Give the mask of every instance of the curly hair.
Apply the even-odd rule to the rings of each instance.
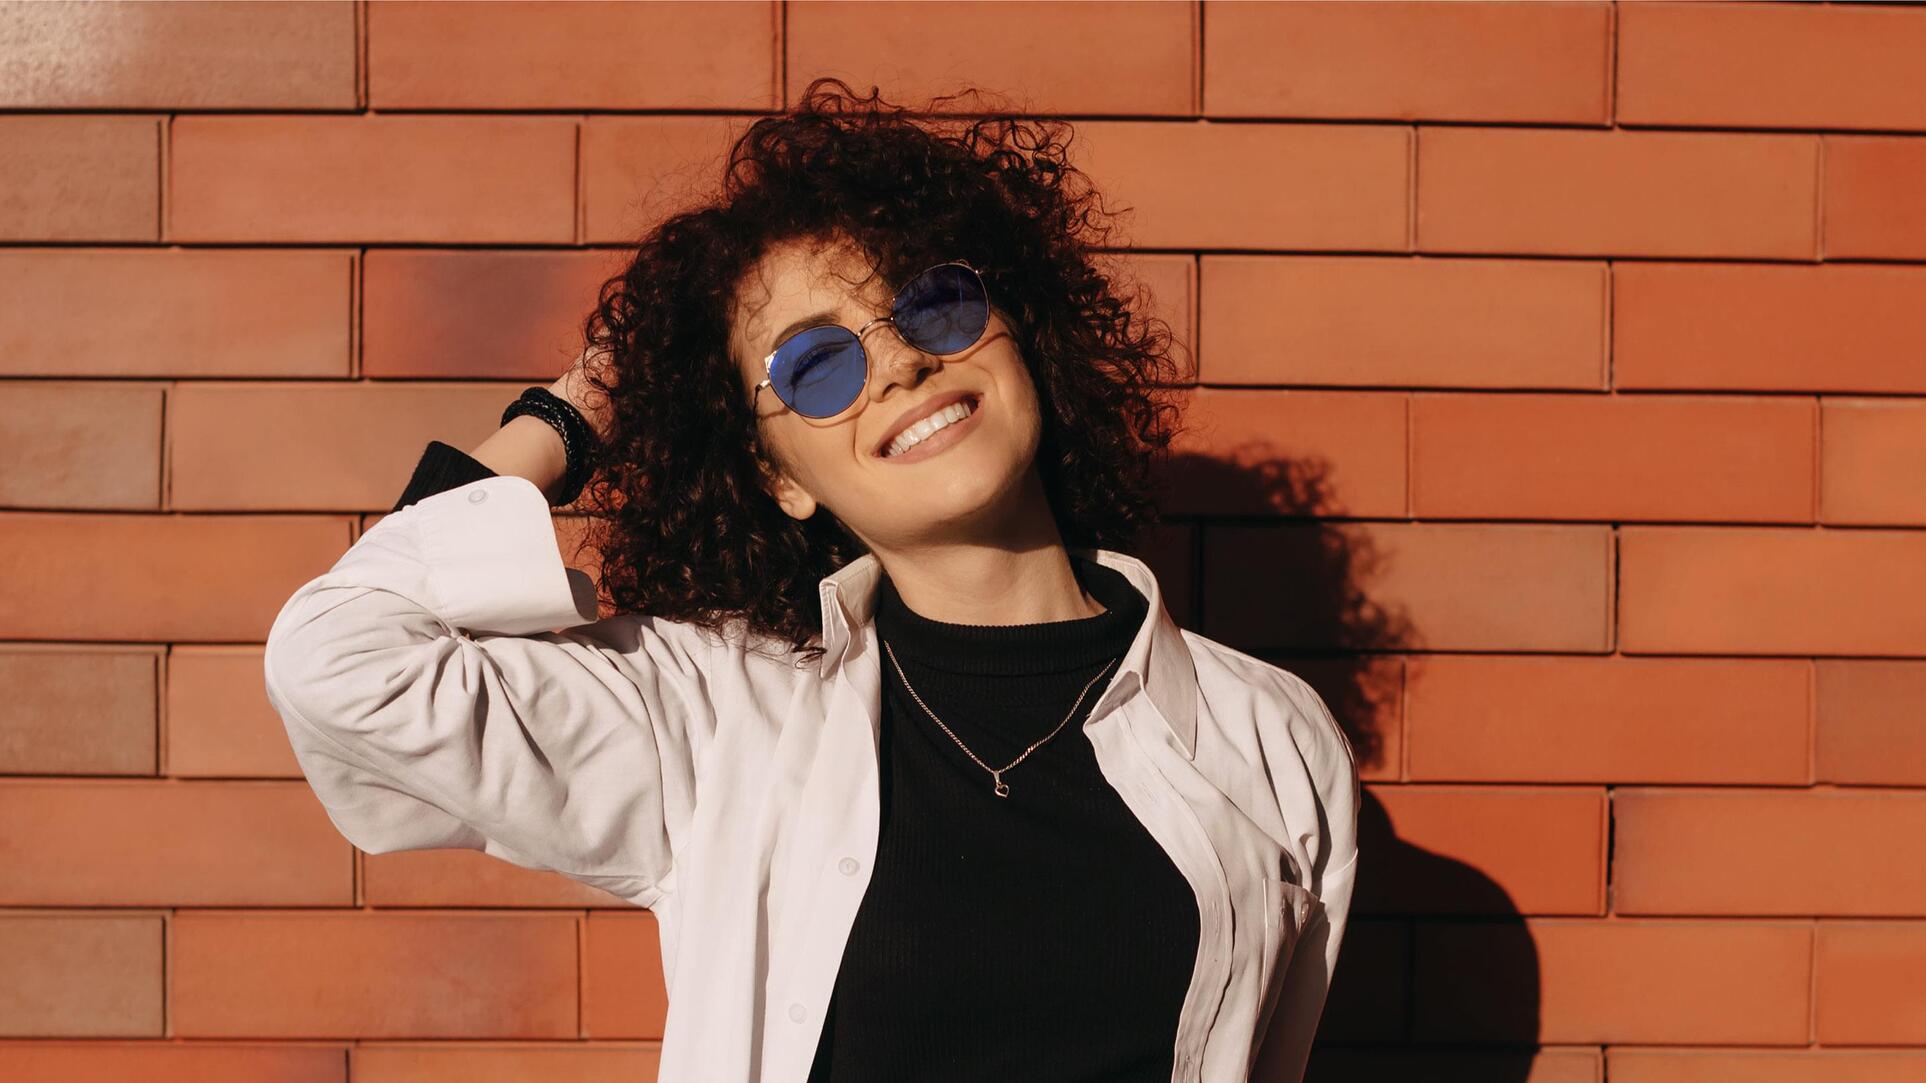
[[[601,284],[596,309],[585,321],[587,386],[608,402],[608,440],[583,499],[601,561],[600,590],[615,611],[687,622],[721,633],[737,624],[811,661],[822,656],[819,581],[867,549],[824,505],[803,522],[786,515],[765,486],[782,466],[762,440],[728,343],[737,284],[772,246],[789,241],[853,241],[885,281],[898,282],[932,264],[962,257],[980,270],[996,309],[1006,316],[1037,391],[1043,426],[1035,461],[1064,544],[1126,549],[1140,528],[1157,521],[1158,461],[1176,434],[1181,409],[1159,389],[1182,384],[1167,323],[1132,310],[1139,291],[1124,295],[1091,261],[1110,231],[1099,197],[1083,172],[1067,164],[1069,125],[985,114],[970,122],[943,116],[921,125],[907,109],[884,104],[875,86],[865,99],[837,78],[818,78],[792,109],[758,119],[729,150],[719,197],[663,221],[645,235],[627,266]],[[931,109],[979,91],[934,98]]]

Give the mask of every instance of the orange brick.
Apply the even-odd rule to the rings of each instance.
[[[1423,517],[1609,520],[1663,520],[1812,521],[1816,410],[1808,400],[1578,394],[1419,394],[1412,397],[1412,514]]]
[[[344,905],[353,903],[352,852],[304,783],[59,780],[13,780],[0,787],[0,849],[9,855],[10,874],[0,885],[0,905],[26,906],[81,905]]]
[[[1212,116],[1266,116],[1603,124],[1608,118],[1611,7],[1605,4],[1367,3],[1286,4],[1212,3],[1205,21],[1205,109]]]
[[[580,171],[584,240],[589,243],[631,244],[662,220],[720,194],[726,156],[735,140],[756,118],[693,115],[645,117],[589,116],[581,126]]]
[[[1425,127],[1418,137],[1417,244],[1425,252],[1494,252],[1507,254],[1736,257],[1815,259],[1816,139],[1778,134]]]
[[[771,109],[777,105],[772,50],[779,20],[774,2],[721,2],[421,3],[378,0],[368,5],[368,79],[370,104],[377,109]]]
[[[522,251],[385,249],[368,252],[363,290],[363,375],[378,378],[502,378],[551,383],[582,353],[584,320],[596,307],[598,287],[627,263],[626,253],[601,251]]]
[[[1820,781],[1844,784],[1926,786],[1926,726],[1921,726],[1920,704],[1926,703],[1926,662],[1831,659],[1816,662],[1815,778]]]
[[[1627,526],[1620,530],[1620,613],[1622,650],[1643,653],[1800,654],[1926,654],[1926,533],[1895,530],[1823,530],[1755,527]]]
[[[567,915],[467,913],[259,913],[197,909],[174,916],[169,981],[171,1032],[178,1037],[538,1038],[577,1038],[577,919]]]
[[[0,241],[83,241],[102,242],[153,241],[159,238],[161,125],[152,117],[100,115],[18,115],[0,117],[0,146],[6,147],[0,166]]]
[[[1389,517],[1405,515],[1405,395],[1401,393],[1199,389],[1189,396],[1184,418],[1186,429],[1172,445],[1173,480],[1163,506],[1167,514],[1303,514],[1298,491],[1281,481],[1296,471],[1314,471],[1337,500],[1318,513]]]
[[[286,507],[291,497],[310,510],[390,510],[427,441],[435,438],[468,450],[498,429],[500,414],[525,386],[519,382],[494,384],[406,383],[280,384],[183,384],[169,400],[173,507],[230,510]],[[329,448],[328,455],[314,455],[315,448]]]
[[[1158,579],[1165,609],[1182,628],[1197,628],[1195,613],[1194,553],[1197,542],[1197,528],[1189,524],[1162,521],[1143,533],[1135,554],[1146,561]]]
[[[1823,1044],[1926,1044],[1926,989],[1917,978],[1926,963],[1926,927],[1917,921],[1889,922],[1841,922],[1818,922],[1815,950],[1816,1039]]]
[[[1824,522],[1885,525],[1926,525],[1926,489],[1914,483],[1926,475],[1926,400],[1905,401],[1828,399],[1822,402],[1820,516]]]
[[[1201,260],[1200,336],[1202,380],[1217,384],[1307,384],[1598,389],[1605,387],[1607,316],[1606,272],[1603,264],[1536,260],[1204,255]]]
[[[20,1041],[0,1043],[0,1078],[23,1080],[60,1080],[66,1083],[117,1083],[124,1080],[139,1080],[143,1083],[256,1083],[265,1079],[280,1083],[348,1083],[346,1047],[315,1044],[259,1044],[181,1043],[168,1040],[126,1041],[96,1039],[87,1041]]]
[[[1110,279],[1114,292],[1130,301],[1136,318],[1153,317],[1167,324],[1173,340],[1171,353],[1181,376],[1180,382],[1193,383],[1197,380],[1197,260],[1189,254],[1162,254],[1108,250],[1092,253],[1092,263]],[[1134,296],[1141,289],[1141,297]]]
[[[929,98],[973,86],[1004,96],[1020,111],[1037,114],[1181,115],[1194,113],[1196,6],[1169,0],[1086,0],[1082,2],[983,6],[956,2],[896,4],[816,2],[788,5],[784,39],[787,53],[785,99],[794,104],[811,78],[840,76],[863,96],[876,84],[888,100],[922,108]],[[993,99],[951,104],[948,109],[984,110]]]
[[[625,1083],[659,1079],[660,1046],[586,1042],[508,1043],[504,1042],[468,1043],[439,1041],[415,1043],[356,1042],[351,1048],[351,1079],[359,1083],[470,1083],[477,1080],[565,1080],[586,1083]]]
[[[168,651],[166,691],[167,743],[167,775],[177,778],[202,776],[302,778],[302,773],[289,744],[282,720],[264,698],[262,648],[254,646],[178,646]]]
[[[1608,528],[1576,525],[1479,524],[1469,525],[1423,523],[1205,528],[1203,617],[1206,634],[1248,650],[1342,647],[1379,649],[1605,651],[1611,643],[1611,540]]]
[[[585,1037],[600,1039],[623,1038],[659,1039],[663,1033],[668,1005],[660,940],[662,934],[656,917],[649,913],[597,913],[588,914],[582,954],[583,976],[582,1026]]]
[[[566,243],[575,240],[575,120],[563,117],[495,117],[440,115],[375,115],[347,117],[303,116],[178,117],[172,122],[170,240],[195,242],[224,241]]]
[[[0,514],[0,566],[9,569],[8,589],[0,592],[0,638],[148,642],[261,641],[284,601],[303,583],[326,570],[350,544],[346,520],[336,517],[117,515],[18,512]]]
[[[0,648],[0,744],[0,774],[154,775],[157,770],[156,706],[159,698],[159,660],[154,648],[70,648],[50,645],[16,644]]]
[[[1926,128],[1926,69],[1917,62],[1926,47],[1926,16],[1915,10],[1879,10],[1878,6],[1729,3],[1710,4],[1641,2],[1618,5],[1618,118],[1619,123],[1751,128]]]
[[[1370,876],[1361,876],[1355,905],[1360,912],[1411,914],[1601,914],[1605,906],[1606,793],[1599,787],[1497,787],[1396,785],[1370,788],[1384,810],[1392,836],[1360,842],[1374,860]]]
[[[1434,655],[1411,660],[1407,691],[1409,770],[1413,780],[1516,782],[1689,782],[1805,785],[1808,780],[1809,674],[1805,661],[1607,657],[1525,657]]]
[[[0,914],[0,1034],[9,1037],[161,1037],[163,1032],[163,918],[159,915],[98,913]],[[0,1041],[0,1051],[12,1045]]]
[[[362,855],[364,903],[378,907],[444,907],[589,908],[594,907],[627,908],[631,905],[620,898],[551,871],[526,869],[477,851],[462,849],[436,849]]]
[[[1825,137],[1824,235],[1823,244],[1825,259],[1870,258],[1917,259],[1926,257],[1926,207],[1917,195],[1926,185],[1926,140],[1918,137],[1832,136]]]
[[[1839,264],[1810,267],[1699,263],[1618,263],[1613,266],[1613,382],[1618,388],[1900,392],[1926,392],[1926,368],[1918,360],[1926,348],[1926,268]]]
[[[172,3],[153,5],[22,3],[6,5],[8,66],[0,70],[0,109],[356,109],[356,33],[354,4],[336,0],[318,3]],[[95,62],[77,62],[81,48]]]
[[[35,249],[0,250],[0,292],[10,303],[0,307],[0,336],[10,347],[0,353],[0,373],[11,376],[347,376],[350,366],[353,254],[343,251],[242,249]],[[113,305],[100,304],[101,297],[117,298]]]
[[[1416,931],[1415,1020],[1411,1037],[1421,1041],[1522,1041],[1526,1043],[1803,1044],[1807,1041],[1812,930],[1807,923],[1756,921],[1581,919],[1542,918],[1518,923],[1420,924]]]
[[[1859,916],[1926,913],[1926,794],[1818,790],[1644,790],[1620,788],[1615,794],[1614,910],[1619,913],[1820,916]]]
[[[0,400],[0,433],[5,433],[9,468],[0,472],[0,506],[100,510],[153,510],[161,500],[162,387],[154,384],[75,382],[12,382]]]
[[[1112,245],[1153,248],[1409,250],[1409,177],[1411,132],[1404,128],[1373,125],[1202,123],[1100,120],[1080,123],[1069,151],[1070,163],[1088,174],[1112,212],[1127,208],[1115,223]]]
[[[1744,1079],[1751,1083],[1912,1083],[1926,1073],[1926,1053],[1895,1050],[1799,1050],[1795,1051],[1613,1048],[1605,1051],[1609,1079],[1616,1083],[1704,1083],[1709,1080]]]

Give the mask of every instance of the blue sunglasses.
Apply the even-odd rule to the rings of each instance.
[[[783,340],[763,361],[768,378],[756,385],[752,413],[763,387],[770,386],[781,401],[800,415],[817,419],[835,416],[857,401],[868,383],[870,364],[860,339],[874,324],[890,322],[906,343],[923,352],[941,355],[958,353],[976,343],[987,327],[989,308],[987,292],[979,272],[965,261],[957,260],[930,267],[911,280],[895,297],[891,315],[870,320],[854,332],[838,324],[806,328]]]

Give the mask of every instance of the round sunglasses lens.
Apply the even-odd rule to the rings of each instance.
[[[897,327],[907,341],[925,352],[939,354],[957,353],[975,344],[988,324],[988,301],[980,279],[970,268],[956,264],[946,264],[929,269],[906,286],[899,298],[894,316]]]
[[[819,418],[837,414],[855,401],[865,381],[866,360],[854,334],[841,326],[824,326],[805,330],[788,339],[779,349],[770,371],[772,386],[782,400],[801,415]]]

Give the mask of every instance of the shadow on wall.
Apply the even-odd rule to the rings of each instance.
[[[1475,867],[1398,839],[1388,812],[1366,787],[1359,817],[1361,864],[1346,939],[1306,1078],[1314,1083],[1395,1079],[1523,1081],[1533,1068],[1540,1032],[1540,969],[1536,949],[1522,916],[1506,890]],[[1397,718],[1405,653],[1424,649],[1411,620],[1374,602],[1367,593],[1387,558],[1358,524],[1316,520],[1345,514],[1331,490],[1324,464],[1276,456],[1274,448],[1247,446],[1206,455],[1173,452],[1165,467],[1161,505],[1168,522],[1202,519],[1190,626],[1217,641],[1281,665],[1314,685],[1351,741],[1366,781],[1396,781],[1399,744],[1387,740],[1384,720]]]

